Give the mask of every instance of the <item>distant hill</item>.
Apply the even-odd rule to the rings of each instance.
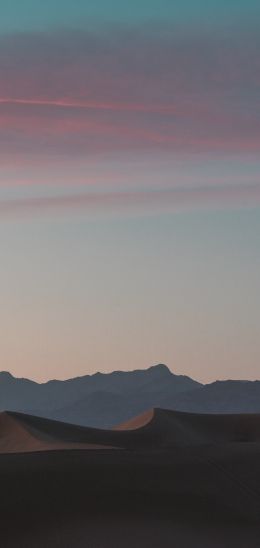
[[[189,377],[172,373],[166,365],[160,364],[144,370],[125,371],[116,371],[108,374],[98,373],[61,381],[53,380],[42,384],[26,379],[16,378],[7,372],[0,373],[0,411],[8,410],[22,412],[92,427],[109,428],[127,420],[151,408],[158,407],[183,411],[203,413],[260,413],[260,381],[218,381],[207,385],[203,385]]]
[[[201,387],[195,392],[189,392],[182,394],[178,397],[166,396],[163,406],[165,408],[174,408],[178,410],[200,413],[260,413],[260,381],[249,381],[230,380],[226,381],[217,381]]]
[[[128,372],[122,371],[116,371],[106,374],[98,373],[61,381],[53,380],[46,383],[40,384],[27,379],[13,377],[9,372],[0,372],[0,411],[6,410],[17,411],[39,415],[80,424],[101,427],[110,427],[133,416],[155,406],[160,406],[161,401],[179,394],[196,389],[202,385],[187,376],[173,374],[165,365],[161,364],[143,370],[136,370]]]

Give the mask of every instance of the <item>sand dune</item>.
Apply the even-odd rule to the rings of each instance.
[[[193,444],[198,445],[206,443],[231,442],[260,442],[260,414],[246,414],[242,415],[236,414],[212,414],[208,415],[158,409],[152,409],[124,423],[117,426],[114,430],[137,430],[141,428],[146,428],[141,432],[146,435],[149,430],[151,435],[151,439],[159,434],[162,444],[174,445]]]
[[[198,446],[208,444],[215,444],[260,442],[260,415],[253,414],[237,415],[215,415],[197,414],[174,411],[170,411],[159,409],[152,409],[131,420],[117,426],[114,430],[120,432],[122,436],[122,443],[129,447],[133,446],[155,448],[170,448],[186,446]]]
[[[197,446],[211,444],[260,442],[260,415],[215,415],[195,414],[157,409],[152,409],[133,419],[118,426],[113,430],[102,430],[74,425],[18,413],[8,412],[0,413],[0,453],[17,452],[23,452],[65,449],[110,449],[114,448],[131,450],[142,449],[167,449],[185,446]]]
[[[260,546],[260,415],[201,415],[153,409],[111,430],[98,430],[10,412],[0,414],[0,479],[1,548],[45,547],[52,548],[80,547],[107,548],[123,547],[130,548],[173,548],[216,548],[220,547],[252,548]]]
[[[44,419],[34,419],[33,424],[30,424],[30,418],[19,414],[8,412],[2,412],[0,415],[0,453],[18,453],[56,450],[75,449],[101,449],[106,447],[99,444],[83,442],[75,440],[72,441],[66,440],[62,434],[62,427],[53,432],[51,425],[52,421],[48,421],[50,427],[46,429],[40,426],[44,423]]]

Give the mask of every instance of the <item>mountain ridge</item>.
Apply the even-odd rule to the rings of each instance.
[[[164,364],[158,364],[145,369],[136,369],[132,371],[114,371],[107,373],[98,372],[91,375],[85,375],[63,380],[54,379],[43,383],[24,378],[17,378],[7,371],[0,372],[0,411],[13,411],[31,414],[81,425],[102,428],[111,428],[120,423],[126,422],[134,416],[156,407],[181,411],[200,413],[260,413],[260,381],[218,380],[208,384],[203,384],[188,376],[175,374]]]

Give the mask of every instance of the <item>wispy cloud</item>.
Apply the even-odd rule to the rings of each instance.
[[[139,210],[143,212],[157,212],[162,210],[175,211],[184,209],[208,207],[212,208],[239,207],[251,207],[260,204],[260,183],[251,185],[215,185],[214,187],[178,188],[162,190],[146,190],[122,192],[93,193],[89,192],[65,195],[41,196],[0,200],[0,219],[20,216],[24,217],[42,215],[49,213],[60,214],[68,212],[79,211],[87,213],[129,211],[134,213]]]
[[[161,105],[140,103],[104,102],[91,100],[87,101],[59,99],[41,99],[37,98],[33,99],[13,98],[0,97],[0,105],[24,105],[28,106],[51,107],[63,109],[96,110],[120,111],[133,112],[145,112],[164,113],[168,114],[177,112],[176,108],[171,105]]]
[[[108,29],[95,33],[70,31],[33,34],[19,34],[0,38],[0,77],[1,81],[0,104],[0,155],[9,153],[13,160],[18,153],[44,155],[57,153],[73,156],[113,151],[154,150],[165,150],[171,153],[193,153],[200,152],[258,154],[260,149],[259,87],[260,81],[260,39],[256,32],[249,34],[237,29],[223,35],[187,33],[182,35],[170,28]]]

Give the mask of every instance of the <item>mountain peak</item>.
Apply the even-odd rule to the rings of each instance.
[[[0,371],[0,379],[9,380],[14,379],[13,375],[10,372],[6,371]]]
[[[150,371],[157,374],[162,375],[172,375],[171,371],[170,370],[165,364],[160,363],[150,367],[149,370]]]

